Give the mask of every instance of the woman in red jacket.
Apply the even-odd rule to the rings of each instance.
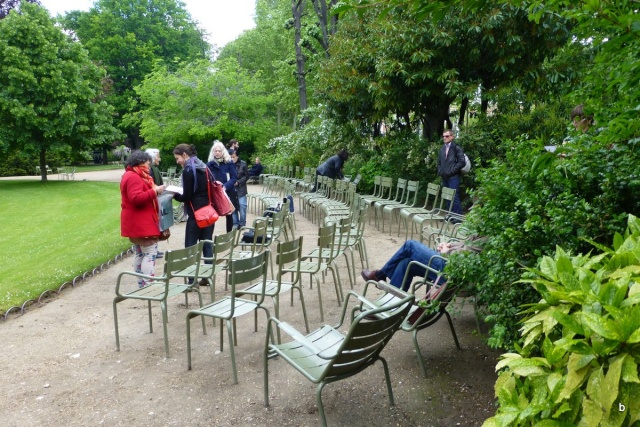
[[[140,151],[133,151],[125,163],[125,172],[120,183],[121,197],[121,235],[128,238],[133,244],[135,254],[134,261],[134,268],[136,272],[150,276],[154,276],[155,261],[158,250],[158,240],[160,235],[159,224],[157,195],[164,191],[164,185],[156,186],[150,174],[151,157],[147,153]],[[138,287],[145,287],[151,280],[138,278]]]

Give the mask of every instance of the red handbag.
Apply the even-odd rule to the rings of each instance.
[[[194,217],[199,228],[205,228],[215,223],[219,219],[219,215],[215,208],[211,204],[213,200],[211,190],[211,185],[208,168],[206,168],[206,173],[208,184],[208,196],[209,204],[206,205],[197,210],[193,209],[193,205],[191,202],[192,209],[194,212]]]
[[[220,216],[226,216],[231,214],[236,210],[225,191],[222,183],[218,181],[214,180],[209,180],[209,187],[211,191],[212,196],[211,202],[214,208]],[[207,175],[209,172],[207,169]]]

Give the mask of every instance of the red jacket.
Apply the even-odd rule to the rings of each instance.
[[[160,235],[158,220],[157,204],[156,200],[157,196],[155,189],[149,187],[138,174],[132,171],[126,171],[122,178],[120,185],[121,193],[121,235],[125,237],[152,237]]]

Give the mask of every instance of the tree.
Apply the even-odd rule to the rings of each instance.
[[[185,142],[196,144],[208,143],[213,139],[236,138],[240,140],[258,140],[264,144],[267,138],[272,136],[272,124],[263,120],[270,100],[259,80],[259,75],[250,75],[239,66],[234,57],[216,61],[213,65],[207,60],[183,65],[173,73],[164,66],[158,67],[155,71],[149,74],[142,84],[135,88],[141,102],[141,109],[133,119],[141,122],[141,135],[147,140],[160,148],[171,149],[178,143]]]
[[[138,124],[128,121],[126,127],[121,121],[125,114],[133,111],[131,107],[136,105],[134,87],[141,83],[147,74],[153,70],[154,64],[158,62],[173,70],[180,62],[206,58],[208,53],[209,46],[203,39],[202,31],[198,28],[180,0],[97,0],[93,8],[87,12],[74,11],[66,15],[62,21],[65,27],[74,31],[78,38],[89,51],[91,57],[105,66],[109,77],[113,82],[113,90],[109,95],[109,100],[115,107],[118,114],[116,122],[122,130],[126,132],[131,145],[135,148],[140,147],[143,143],[139,136]]]
[[[256,4],[255,28],[246,31],[235,40],[224,46],[217,59],[222,60],[233,58],[237,60],[238,66],[245,70],[252,76],[259,74],[259,78],[272,103],[267,110],[265,119],[275,122],[274,130],[275,136],[290,132],[299,110],[298,105],[299,101],[296,81],[292,72],[293,62],[293,36],[290,31],[285,31],[287,21],[291,19],[291,10],[289,1],[265,0],[259,0]]]
[[[75,148],[97,145],[118,137],[119,133],[112,125],[112,109],[103,98],[104,70],[92,62],[80,44],[73,41],[58,28],[45,10],[39,6],[22,2],[20,11],[14,10],[5,18],[0,21],[0,151],[22,149],[38,153],[42,179],[46,181],[46,162],[48,150],[59,146],[70,145]]]
[[[457,98],[464,100],[476,96],[480,88],[484,96],[537,70],[542,62],[564,43],[568,35],[564,23],[546,15],[544,22],[538,25],[530,25],[523,10],[504,5],[471,11],[453,7],[440,20],[430,19],[421,20],[406,11],[396,8],[381,16],[373,9],[342,18],[341,29],[333,40],[332,56],[322,71],[320,87],[325,88],[325,98],[344,118],[377,122],[390,118],[394,123],[394,127],[412,130],[422,127],[424,135],[429,138],[442,132],[445,121],[450,123],[449,106]]]

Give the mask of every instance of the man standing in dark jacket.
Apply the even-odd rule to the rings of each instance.
[[[442,186],[456,190],[455,194],[452,212],[458,214],[462,213],[459,194],[460,182],[460,173],[466,164],[463,149],[454,142],[455,136],[452,130],[445,130],[443,134],[443,141],[444,143],[439,152],[437,166],[437,173],[442,179]]]
[[[246,225],[247,197],[247,181],[249,177],[248,168],[246,162],[240,159],[236,151],[232,149],[228,149],[229,153],[232,160],[235,164],[237,173],[237,179],[234,185],[239,201],[239,208],[232,214],[233,218],[233,227],[237,229]]]

